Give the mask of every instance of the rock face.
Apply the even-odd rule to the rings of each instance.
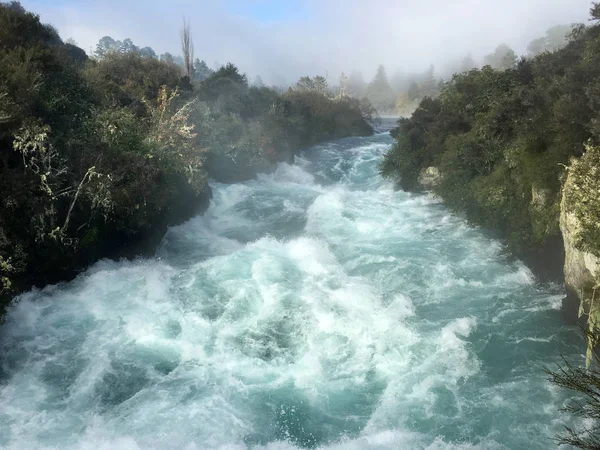
[[[584,312],[589,314],[590,308],[590,304],[593,294],[593,289],[597,284],[600,279],[600,259],[592,254],[581,250],[576,247],[577,237],[582,226],[573,211],[573,205],[569,205],[568,198],[569,189],[573,189],[571,175],[568,175],[563,188],[560,212],[560,227],[563,238],[565,250],[565,262],[564,269],[565,283],[570,294],[577,296],[581,303],[580,311],[580,315]],[[598,302],[600,305],[600,291],[599,294]]]
[[[536,210],[543,210],[547,206],[549,202],[551,197],[551,193],[549,189],[542,189],[532,186],[532,193],[531,206]]]
[[[432,189],[438,186],[441,181],[442,177],[441,173],[437,167],[430,166],[424,169],[419,173],[418,181],[422,188],[427,190]]]
[[[600,292],[596,291],[600,283],[600,258],[588,252],[578,249],[576,245],[581,228],[581,223],[573,211],[576,206],[569,201],[570,196],[569,191],[575,188],[570,172],[563,187],[560,211],[560,227],[563,238],[565,251],[565,261],[564,270],[565,282],[569,295],[575,297],[579,300],[579,311],[578,316],[584,323],[590,333],[595,334],[600,330]],[[590,366],[597,343],[592,339],[587,339],[586,367]]]

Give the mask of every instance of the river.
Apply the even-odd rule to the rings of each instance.
[[[274,172],[240,184],[212,184],[214,196],[208,212],[168,231],[154,258],[128,262],[100,261],[73,281],[23,294],[0,329],[0,446],[5,448],[108,449],[283,449],[306,448],[353,449],[549,449],[568,418],[558,411],[569,394],[550,384],[541,368],[560,362],[560,354],[582,364],[583,341],[576,326],[566,324],[560,312],[563,286],[539,282],[525,265],[509,257],[502,243],[449,212],[435,197],[397,191],[378,175],[377,165],[393,139],[385,132],[371,137],[342,139],[317,146],[299,155],[296,165],[281,164]]]

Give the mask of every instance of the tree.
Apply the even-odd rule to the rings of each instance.
[[[214,73],[214,71],[208,67],[205,61],[198,58],[196,58],[194,62],[194,80],[199,82],[204,80]]]
[[[517,61],[517,57],[514,51],[511,49],[510,51],[506,52],[501,61],[501,67],[499,67],[503,70],[514,69],[516,66]]]
[[[144,47],[140,49],[139,50],[139,54],[144,57],[157,58],[157,56],[154,50],[150,47]]]
[[[257,75],[252,83],[254,87],[261,88],[265,86],[263,81],[259,74]]]
[[[528,44],[527,49],[529,56],[532,57],[542,53],[547,50],[546,39],[545,37],[542,37],[535,39]]]
[[[26,14],[26,10],[23,7],[19,1],[10,1],[5,5],[8,9],[13,11],[19,14]]]
[[[161,54],[159,58],[160,60],[161,61],[166,62],[170,64],[175,64],[173,55],[171,53],[168,52]]]
[[[441,77],[438,81],[435,94],[437,95],[438,94],[442,91],[445,85],[445,82]]]
[[[298,90],[307,91],[315,90],[316,88],[314,81],[308,76],[304,76],[299,79],[296,85],[296,86]]]
[[[244,97],[248,90],[248,83],[247,76],[241,73],[237,67],[232,63],[228,63],[221,67],[202,82],[198,88],[199,97],[204,101],[215,103],[219,103],[220,112],[225,114],[236,111],[239,114],[244,107]]]
[[[372,81],[367,87],[366,96],[378,111],[393,112],[395,108],[396,95],[390,85],[387,76],[384,66],[380,65]]]
[[[321,76],[315,76],[313,80],[314,84],[314,89],[321,94],[325,95],[327,91],[328,85],[328,83],[325,77]]]
[[[109,52],[114,51],[118,51],[121,44],[119,41],[115,41],[112,37],[108,36],[103,36],[99,41],[96,46],[96,50],[94,51],[94,55],[99,58],[105,57]]]
[[[130,38],[126,38],[121,42],[119,47],[118,50],[119,51],[123,53],[134,52],[138,52],[140,48],[136,46]]]
[[[173,58],[174,64],[178,65],[179,66],[183,69],[184,69],[185,63],[185,61],[183,57],[179,55],[174,55]]]
[[[138,53],[143,56],[156,58],[156,55],[153,49],[149,47],[145,47],[141,49],[133,43],[132,39],[127,38],[122,41],[118,41],[109,36],[105,36],[99,40],[94,53],[95,56],[101,59],[107,56],[110,52],[125,53],[130,53],[128,52]],[[72,43],[70,44],[77,45]]]
[[[490,66],[494,69],[499,70],[503,70],[512,69],[516,67],[517,57],[514,51],[510,47],[505,44],[501,44],[495,49],[494,53],[485,56],[484,60],[484,64]]]
[[[188,23],[184,17],[183,22],[183,27],[181,31],[181,43],[184,62],[184,71],[185,75],[191,80],[193,79],[194,67],[193,68],[194,56],[194,50],[189,21]]]
[[[544,52],[554,52],[564,47],[568,42],[570,33],[573,31],[573,25],[557,25],[547,30],[545,36],[535,39],[529,43],[527,48],[530,58]]]
[[[343,71],[340,76],[339,83],[339,97],[342,98],[346,97],[348,94],[348,77]]]
[[[394,90],[394,91],[399,92],[406,92],[409,86],[409,76],[405,72],[401,71],[396,71],[390,78],[390,84]]]
[[[347,83],[348,87],[348,94],[353,97],[360,98],[364,97],[366,90],[367,83],[365,81],[363,76],[361,72],[357,71],[353,71],[350,75]]]
[[[549,28],[546,33],[547,47],[549,51],[556,51],[564,47],[568,42],[568,37],[573,29],[573,25],[559,25]]]
[[[383,65],[380,65],[377,70],[376,74],[372,82],[371,83],[372,86],[379,87],[387,89],[389,87],[390,87],[389,83],[385,69]]]
[[[112,105],[116,107],[128,107],[135,111],[138,116],[144,116],[148,114],[148,109],[156,97],[162,85],[173,91],[180,83],[181,74],[177,67],[170,64],[142,56],[136,52],[119,53],[114,52],[109,54],[98,63],[88,68],[86,72],[88,83],[99,92]]]
[[[408,98],[412,101],[418,100],[420,97],[420,89],[418,84],[416,81],[412,81],[410,85],[408,91]]]
[[[421,83],[421,97],[430,96],[434,96],[437,91],[437,82],[434,74],[435,70],[434,66],[430,65],[423,75],[423,80]]]
[[[594,20],[600,20],[600,2],[593,2],[590,11],[591,19]]]

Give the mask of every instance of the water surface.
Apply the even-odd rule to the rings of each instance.
[[[576,328],[563,324],[559,310],[564,293],[561,286],[539,283],[523,264],[510,259],[500,243],[451,214],[435,197],[398,192],[377,174],[377,165],[392,141],[387,133],[371,137],[342,139],[308,150],[294,166],[281,164],[275,172],[241,184],[212,184],[214,199],[207,213],[167,232],[155,259],[130,262],[100,262],[72,282],[23,295],[0,329],[0,446],[7,448],[203,449],[292,448],[373,449],[552,449],[552,436],[563,428],[565,417],[558,412],[567,395],[547,382],[541,367],[560,361],[560,353],[581,363],[582,341]]]

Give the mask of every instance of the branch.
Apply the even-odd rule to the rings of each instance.
[[[95,172],[95,165],[89,168],[79,184],[77,190],[71,203],[63,226],[60,231],[63,233],[67,230],[69,223],[71,215],[82,188],[87,178],[91,177]]]

